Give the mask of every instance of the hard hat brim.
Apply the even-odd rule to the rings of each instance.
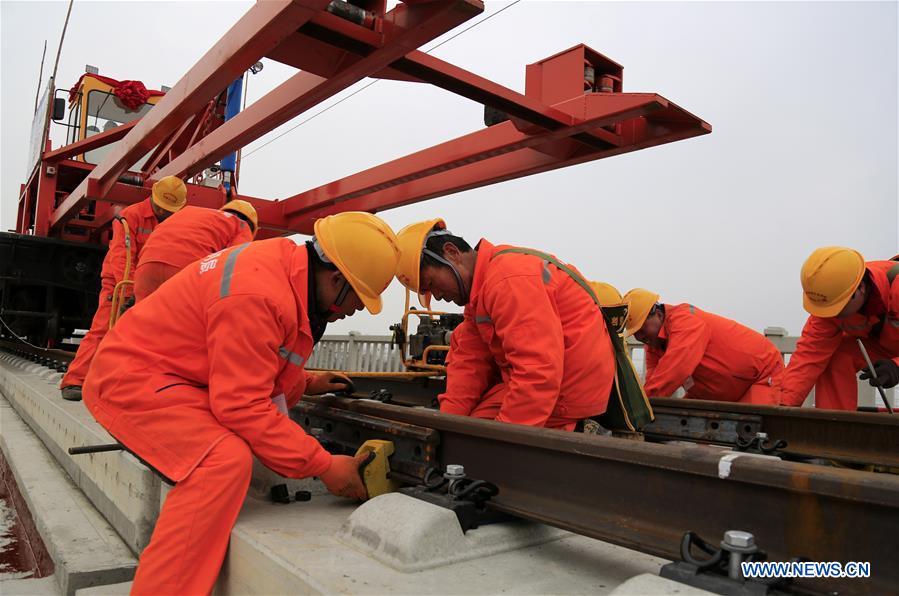
[[[383,308],[383,302],[380,296],[373,298],[363,295],[357,293],[357,295],[362,302],[368,312],[373,315],[379,314]]]
[[[434,228],[445,229],[446,225],[442,217],[406,225],[397,235],[400,248],[400,259],[397,266],[397,273],[396,277],[404,287],[417,295],[420,305],[426,309],[430,308],[431,294],[419,292],[420,284],[421,256],[427,236]]]
[[[815,303],[810,300],[806,294],[803,294],[803,307],[810,315],[822,318],[832,318],[837,316],[845,307],[851,299],[855,292],[855,289],[844,298],[831,305],[824,306]]]
[[[629,337],[632,336],[641,329],[652,310],[653,305],[659,302],[660,298],[660,295],[656,293],[652,293],[652,300],[647,308],[642,312],[638,313],[634,311],[637,316],[633,321],[633,325],[631,327],[627,327],[625,331],[625,337]],[[627,301],[626,296],[625,297],[625,302],[631,310],[633,307],[632,303]]]

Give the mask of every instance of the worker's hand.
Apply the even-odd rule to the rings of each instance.
[[[330,467],[326,472],[321,474],[320,478],[330,492],[335,495],[363,501],[368,498],[367,492],[361,474],[360,469],[374,456],[373,452],[358,453],[355,457],[340,455],[332,456],[332,462]]]
[[[338,392],[353,393],[353,384],[350,378],[343,374],[331,372],[314,374],[307,384],[304,393],[308,395],[317,395],[334,392]]]
[[[881,359],[874,363],[874,375],[866,368],[859,377],[860,380],[868,380],[870,385],[874,387],[891,388],[899,384],[899,366],[894,361],[887,359]]]

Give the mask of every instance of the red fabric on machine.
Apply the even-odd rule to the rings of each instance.
[[[129,80],[120,81],[115,79],[97,74],[84,73],[69,91],[69,100],[70,104],[74,100],[82,81],[85,76],[90,76],[100,81],[113,87],[113,93],[128,109],[134,111],[138,109],[152,97],[161,96],[165,95],[165,92],[158,90],[148,90],[141,81]]]

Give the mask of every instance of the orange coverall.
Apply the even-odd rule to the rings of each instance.
[[[447,362],[447,389],[439,398],[441,411],[517,424],[573,430],[579,420],[605,412],[615,372],[615,358],[610,338],[600,311],[587,292],[565,273],[535,256],[516,254],[493,255],[509,246],[495,246],[482,239],[476,248],[478,252],[469,301],[464,310],[464,321],[453,332]]]
[[[139,264],[135,273],[135,297],[137,301],[143,300],[168,279],[189,264],[205,256],[223,249],[252,241],[253,235],[249,225],[239,217],[227,212],[195,206],[186,206],[162,223],[149,239],[139,254]]]
[[[648,396],[668,397],[690,377],[693,383],[687,392],[686,398],[761,404],[778,404],[771,386],[780,379],[784,369],[782,357],[776,347],[762,335],[730,319],[703,311],[690,304],[665,305],[665,317],[658,337],[667,343],[662,350],[646,345],[646,377],[644,388]]]
[[[98,346],[108,331],[113,290],[116,284],[124,278],[126,255],[124,228],[118,220],[112,220],[112,236],[101,268],[101,287],[98,306],[88,332],[81,341],[75,356],[60,383],[60,387],[71,386],[82,386]],[[131,274],[133,279],[139,253],[158,223],[151,205],[152,198],[148,198],[127,207],[120,212],[119,217],[125,219],[129,227],[131,239]]]
[[[84,401],[93,416],[121,443],[176,484],[167,497],[150,542],[141,557],[132,594],[177,594],[210,593],[219,572],[232,528],[244,499],[251,475],[252,453],[265,465],[285,477],[298,478],[319,475],[330,468],[332,456],[275,406],[281,400],[289,407],[298,402],[309,378],[303,367],[314,346],[307,313],[308,257],[305,246],[289,238],[278,238],[232,247],[189,265],[138,305],[107,335],[83,390]]]
[[[779,388],[781,404],[792,406],[801,406],[814,385],[816,391],[815,404],[817,408],[855,411],[858,405],[856,373],[866,366],[856,340],[861,337],[873,363],[880,359],[893,359],[899,362],[899,275],[891,284],[886,273],[898,265],[896,261],[874,261],[866,263],[867,275],[873,285],[874,290],[859,313],[845,319],[812,317],[808,318]]]

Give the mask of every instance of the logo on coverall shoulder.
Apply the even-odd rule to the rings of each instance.
[[[218,258],[225,250],[221,250],[205,257],[200,263],[200,268],[199,273],[202,274],[211,270],[215,269],[217,264]]]

